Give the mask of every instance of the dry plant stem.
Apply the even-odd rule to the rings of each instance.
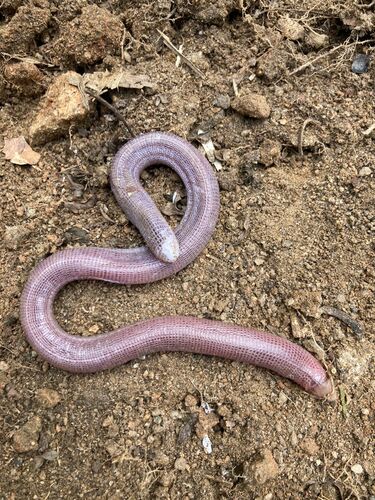
[[[303,142],[304,132],[308,124],[313,123],[318,125],[320,124],[316,121],[310,118],[307,118],[303,123],[300,130],[298,138],[298,151],[300,156],[302,157],[303,155]]]
[[[1,52],[0,54],[2,55],[5,60],[6,56],[9,60],[14,59],[23,62],[29,62],[36,65],[42,65],[50,67],[54,67],[54,65],[53,64],[38,60],[39,59],[29,56],[24,56],[16,54],[12,54],[5,52]]]
[[[374,5],[375,7],[375,0],[372,0],[369,4],[357,3],[357,7],[366,8],[364,9],[369,9],[373,7]]]
[[[342,44],[332,48],[331,50],[325,53],[321,54],[315,58],[300,66],[289,73],[289,77],[300,72],[312,65],[318,61],[326,57],[343,48],[349,48],[358,45],[362,45],[374,41],[373,39],[369,39],[367,40],[362,41],[358,41],[348,44]]]
[[[354,333],[359,337],[363,335],[363,328],[359,323],[344,312],[336,308],[328,306],[323,306],[321,309],[322,313],[332,316],[338,319],[351,328]]]
[[[132,137],[135,137],[134,133],[132,129],[120,112],[117,109],[98,94],[89,88],[85,86],[85,92],[92,96],[102,104],[112,111],[114,115],[118,118],[118,120],[123,122],[128,130],[128,131]]]
[[[205,76],[188,58],[184,55],[182,53],[177,47],[173,45],[168,36],[164,34],[164,33],[157,29],[158,32],[162,38],[165,45],[172,51],[187,65],[199,76],[204,80]]]
[[[121,55],[121,60],[123,63],[125,59],[124,54],[124,46],[126,35],[126,29],[124,28],[122,37],[120,45]]]
[[[364,134],[362,135],[369,136],[375,129],[375,122],[369,126],[366,130],[362,132]]]

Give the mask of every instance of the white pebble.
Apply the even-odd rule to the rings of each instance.
[[[202,440],[202,444],[204,449],[206,453],[211,454],[212,452],[212,444],[210,438],[207,436],[209,435],[205,435]]]
[[[356,474],[362,474],[363,472],[363,468],[360,464],[356,464],[351,467],[352,472],[354,472]]]
[[[358,175],[361,177],[363,177],[371,175],[372,171],[371,168],[367,167],[362,167],[364,168],[361,168]]]

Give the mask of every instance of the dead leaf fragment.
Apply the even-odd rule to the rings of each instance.
[[[11,139],[5,139],[3,151],[6,159],[11,161],[11,163],[19,165],[36,165],[40,159],[40,154],[34,151],[28,144],[23,136],[19,136],[19,137]]]
[[[82,94],[87,100],[87,97],[84,91],[86,87],[100,95],[110,90],[118,89],[120,88],[141,89],[145,87],[153,88],[154,86],[147,75],[131,73],[120,68],[121,69],[116,69],[110,72],[108,70],[103,72],[86,73],[82,76],[76,75],[70,78],[69,83],[79,88]]]
[[[222,163],[217,159],[216,155],[216,151],[213,143],[210,137],[207,137],[203,130],[198,130],[198,135],[197,139],[201,144],[203,148],[205,154],[208,160],[215,168],[218,171],[222,170]]]

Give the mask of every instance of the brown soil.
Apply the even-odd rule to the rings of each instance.
[[[324,2],[287,0],[279,2],[220,0],[133,1],[129,0],[0,1],[0,48],[3,55],[0,70],[0,133],[2,138],[27,137],[46,87],[65,71],[91,72],[125,66],[135,73],[146,74],[154,84],[154,89],[113,91],[104,96],[116,105],[137,133],[156,130],[171,131],[194,142],[198,128],[209,132],[224,168],[217,174],[221,187],[221,213],[216,232],[202,256],[178,275],[159,283],[133,287],[81,282],[65,287],[56,304],[57,319],[66,330],[84,335],[111,330],[124,324],[159,315],[188,314],[262,328],[293,339],[322,358],[333,378],[338,396],[336,403],[316,400],[296,386],[265,371],[242,364],[190,354],[156,354],[111,371],[88,376],[69,375],[46,364],[29,348],[19,322],[19,297],[31,269],[46,256],[68,246],[132,247],[143,241],[118,208],[108,185],[107,175],[114,153],[129,137],[126,128],[98,103],[86,124],[73,126],[57,140],[35,148],[42,155],[37,167],[17,166],[0,157],[2,240],[0,246],[1,269],[0,405],[1,472],[0,499],[111,498],[257,499],[316,498],[326,499],[375,498],[374,413],[375,407],[374,356],[375,160],[374,133],[362,134],[374,121],[374,64],[364,74],[353,74],[350,64],[356,52],[372,53],[373,42],[348,45],[374,38],[375,8],[338,0]],[[233,80],[239,91],[264,95],[272,113],[266,119],[243,116],[241,103],[230,109],[226,103],[235,99]],[[143,181],[162,208],[167,194],[182,188],[177,178],[166,169],[151,169]],[[204,74],[204,80],[183,63],[176,68],[176,56],[163,44],[156,29],[163,31]],[[338,319],[320,312],[321,305],[335,307],[363,325],[364,335],[359,336]],[[299,73],[291,74],[295,68],[342,44],[340,48]],[[310,118],[303,137],[303,156],[297,151],[302,123]],[[212,454],[206,453],[201,442],[206,433],[211,440]],[[43,63],[28,69],[26,56],[38,57]],[[69,203],[93,200],[78,211]],[[213,411],[206,414],[200,404],[208,403]],[[125,36],[115,30],[123,25]]]

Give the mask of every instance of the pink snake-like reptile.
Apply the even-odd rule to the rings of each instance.
[[[71,281],[93,279],[122,284],[142,284],[156,281],[175,274],[194,260],[210,240],[219,214],[219,192],[217,180],[207,160],[188,142],[171,134],[156,132],[142,135],[130,141],[120,149],[115,158],[111,174],[111,185],[115,197],[129,219],[138,228],[148,246],[131,249],[81,248],[62,250],[45,259],[33,270],[21,296],[21,322],[28,341],[37,353],[55,367],[77,373],[95,372],[117,366],[146,354],[161,351],[183,351],[218,356],[263,367],[292,380],[317,397],[324,397],[332,392],[332,384],[320,363],[306,350],[282,337],[248,328],[222,322],[182,316],[158,317],[127,326],[108,333],[87,337],[68,334],[57,323],[53,314],[53,304],[59,290]],[[154,164],[164,164],[171,168],[180,176],[187,193],[187,207],[181,222],[175,231],[171,229],[139,181],[142,170]]]

